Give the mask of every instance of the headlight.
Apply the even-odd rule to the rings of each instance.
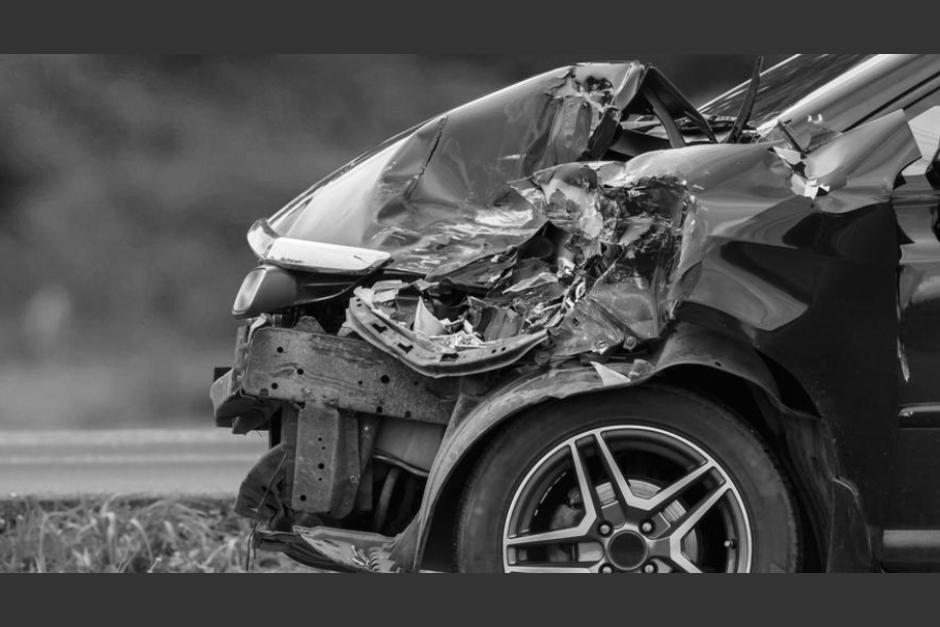
[[[247,237],[250,247],[262,261],[266,261],[285,267],[303,270],[348,273],[368,273],[386,262],[390,257],[390,253],[371,249],[304,240],[280,236],[272,229],[265,219],[256,221],[250,228]]]
[[[289,306],[297,299],[297,283],[294,277],[284,269],[268,265],[262,265],[252,270],[244,279],[235,299],[232,310],[233,315],[237,318],[251,317]]]

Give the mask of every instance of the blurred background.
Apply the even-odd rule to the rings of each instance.
[[[213,365],[230,365],[235,326],[229,310],[238,286],[255,261],[244,236],[253,220],[273,213],[316,180],[382,140],[433,115],[537,73],[579,60],[601,60],[596,54],[567,54],[496,56],[330,55],[271,56],[0,56],[0,429],[53,429],[200,426],[213,424],[208,396]],[[743,55],[671,55],[624,52],[619,58],[647,60],[660,67],[697,105],[748,78],[755,57]],[[765,55],[766,68],[788,55]]]

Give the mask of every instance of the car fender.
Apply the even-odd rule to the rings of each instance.
[[[727,335],[688,323],[680,323],[649,362],[638,360],[618,370],[628,373],[620,380],[616,377],[601,377],[593,366],[553,369],[517,378],[498,389],[448,429],[431,469],[419,512],[408,528],[397,537],[391,552],[392,559],[406,570],[419,570],[441,498],[452,486],[447,484],[473,448],[497,428],[520,413],[545,401],[623,389],[644,383],[677,366],[695,365],[720,371],[757,386],[784,418],[784,436],[790,445],[795,469],[805,480],[803,488],[808,492],[806,506],[821,546],[821,560],[825,569],[866,571],[873,568],[873,557],[860,499],[852,482],[839,474],[838,454],[833,448],[826,423],[817,416],[787,407],[782,400],[778,383],[765,361],[753,347]]]
[[[622,377],[603,378],[593,366],[551,369],[515,379],[499,388],[448,429],[431,469],[426,490],[426,500],[435,501],[437,493],[464,456],[479,440],[500,424],[522,411],[545,401],[635,386],[651,379],[672,367],[683,365],[698,365],[716,369],[750,381],[775,398],[779,397],[778,386],[767,366],[753,349],[735,342],[715,332],[691,325],[681,325],[665,342],[655,358],[645,363],[639,360],[619,369],[625,371]]]
[[[451,423],[431,468],[420,510],[412,523],[398,539],[394,553],[398,554],[397,560],[408,569],[418,569],[438,503],[448,487],[448,482],[473,447],[499,426],[525,410],[547,401],[632,387],[650,380],[670,369],[682,365],[696,365],[718,370],[756,385],[782,407],[778,385],[767,365],[753,348],[723,334],[687,323],[680,323],[649,362],[640,359],[619,367],[607,365],[617,374],[603,377],[592,365],[546,370],[516,378],[498,388],[464,416]],[[413,554],[413,560],[408,559],[407,553]]]

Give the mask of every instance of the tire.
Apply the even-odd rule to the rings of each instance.
[[[496,434],[470,474],[462,498],[456,533],[457,566],[461,572],[790,572],[799,570],[799,531],[791,491],[774,458],[754,432],[728,410],[683,390],[654,386],[644,386],[616,393],[547,402],[519,416]]]

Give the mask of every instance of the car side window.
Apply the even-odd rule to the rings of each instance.
[[[940,91],[932,95],[938,102],[928,107],[910,107],[905,110],[909,125],[916,141],[923,160],[929,164],[936,157],[937,151],[940,146],[940,99],[937,95]],[[918,105],[925,101],[919,101]]]
[[[905,112],[909,119],[916,117],[926,111],[936,106],[940,106],[940,86],[937,89],[908,105],[904,107]]]
[[[932,146],[933,152],[932,156],[923,156],[928,162],[925,174],[931,185],[936,189],[940,190],[940,88],[916,103],[906,111],[912,120],[917,120],[918,132],[922,133],[923,146],[922,156],[925,148],[928,155]]]
[[[903,173],[905,177],[924,175],[934,189],[940,189],[940,131],[940,89],[937,89],[903,109],[919,150],[921,158],[907,167]]]
[[[905,108],[904,112],[921,156],[902,171],[902,179],[914,195],[922,194],[931,189],[940,190],[940,116],[940,88]],[[902,212],[898,214],[901,221],[912,218],[920,219],[925,218],[929,219],[934,236],[940,239],[940,193],[936,202],[930,209],[929,216],[920,212]]]

